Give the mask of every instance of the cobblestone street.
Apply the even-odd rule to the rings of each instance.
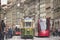
[[[57,37],[50,36],[49,38],[48,37],[34,37],[34,39],[33,40],[60,40],[60,37],[57,36]],[[10,39],[7,39],[7,40],[32,40],[32,39],[21,39],[20,36],[14,36],[13,38]],[[6,39],[5,40],[6,40]]]

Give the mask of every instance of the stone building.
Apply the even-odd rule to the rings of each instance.
[[[53,8],[54,20],[54,26],[55,28],[59,28],[60,26],[60,0],[53,0]]]
[[[3,7],[2,8],[7,11],[4,11],[7,13],[3,14],[3,18],[7,24],[12,25],[12,24],[19,25],[20,23],[20,19],[24,17],[25,16],[35,16],[35,20],[37,23],[37,19],[42,15],[44,16],[42,17],[51,17],[52,20],[53,18],[53,14],[52,7],[53,1],[51,0],[23,0],[25,1],[20,0],[16,1],[17,0],[9,0],[7,6]],[[19,7],[19,5],[20,5],[20,6]],[[6,7],[7,7],[7,8],[6,9]]]

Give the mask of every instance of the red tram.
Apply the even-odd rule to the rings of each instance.
[[[50,18],[45,18],[47,19],[41,18],[38,20],[38,36],[42,36],[45,37],[43,36],[49,37],[50,33]]]

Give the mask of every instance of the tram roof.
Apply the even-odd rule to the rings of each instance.
[[[26,17],[25,20],[32,20],[33,18]]]
[[[24,21],[27,22],[32,22],[33,18],[25,18]]]
[[[34,20],[30,19],[26,19],[23,21],[28,22],[32,22]]]

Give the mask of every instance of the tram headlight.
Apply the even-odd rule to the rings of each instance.
[[[29,29],[26,30],[29,31]]]

